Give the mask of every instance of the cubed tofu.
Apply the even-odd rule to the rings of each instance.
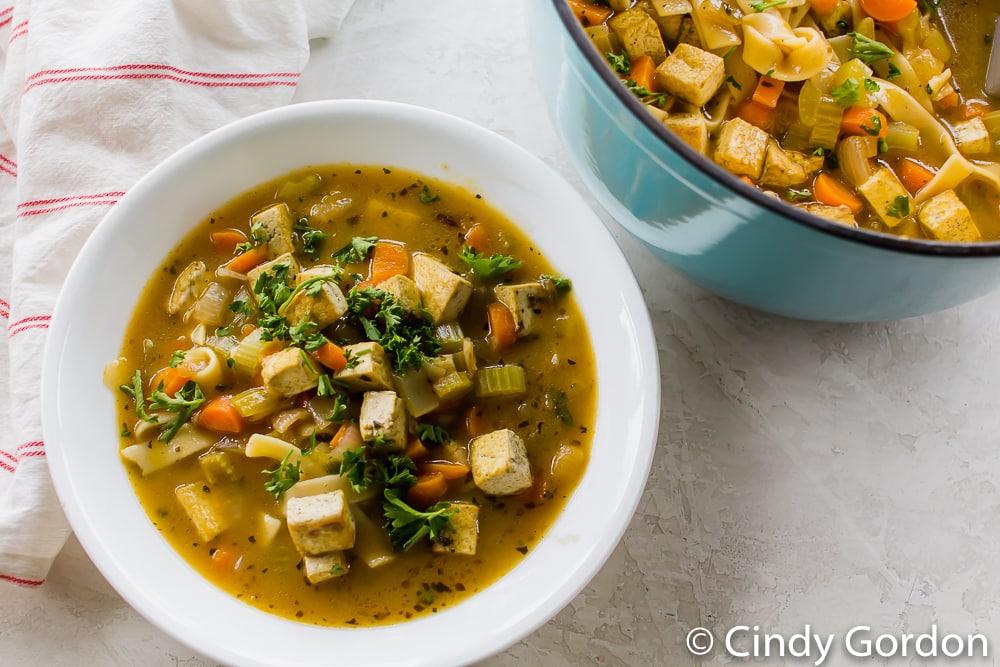
[[[517,335],[523,337],[536,333],[539,326],[537,316],[543,313],[543,308],[551,303],[552,294],[548,289],[538,282],[533,283],[505,284],[495,286],[493,291],[496,298],[511,311]]]
[[[662,121],[665,126],[676,134],[679,138],[701,154],[706,154],[708,150],[709,136],[707,123],[702,115],[691,113],[669,115]]]
[[[763,169],[759,183],[762,185],[783,188],[801,185],[813,177],[814,172],[822,167],[823,161],[822,156],[808,156],[797,151],[785,150],[772,140],[768,144]]]
[[[980,116],[967,120],[959,121],[952,124],[955,141],[960,151],[966,155],[984,155],[992,152],[993,146],[986,124]]]
[[[348,573],[348,563],[342,550],[319,555],[307,555],[303,557],[303,571],[310,584],[317,584],[325,581],[343,576]]]
[[[422,305],[420,291],[414,281],[405,275],[397,274],[379,283],[377,287],[391,295],[402,306],[403,310],[411,314],[415,314],[419,313]]]
[[[286,506],[286,522],[293,542],[297,550],[303,555],[320,555],[352,548],[355,543],[356,529],[354,520],[342,489],[325,493],[288,499]]]
[[[294,240],[293,231],[295,222],[286,204],[279,203],[268,207],[252,215],[250,221],[252,231],[255,226],[259,226],[260,234],[267,240],[268,256],[273,259],[282,255],[294,252]]]
[[[719,56],[686,43],[680,43],[665,60],[657,66],[655,75],[658,83],[666,91],[696,106],[703,106],[720,88],[725,78],[724,60]]]
[[[879,166],[867,180],[858,187],[859,192],[869,204],[879,219],[888,227],[894,228],[913,213],[913,203],[909,193],[898,179],[893,171],[887,167]]]
[[[757,181],[762,173],[770,137],[765,131],[737,117],[722,125],[713,158],[716,163],[737,175],[746,175]]]
[[[518,494],[530,488],[533,482],[528,458],[523,440],[514,432],[508,429],[501,429],[474,438],[470,443],[470,459],[474,484],[489,495],[501,496]]]
[[[652,17],[640,8],[632,8],[618,14],[611,18],[608,23],[619,39],[630,60],[634,61],[645,55],[650,56],[655,64],[660,64],[667,57],[666,50],[658,25]]]
[[[366,391],[363,397],[359,418],[359,426],[363,440],[384,451],[402,451],[406,446],[408,434],[407,412],[403,400],[393,391]]]
[[[478,506],[471,503],[461,502],[452,502],[451,506],[453,511],[450,517],[450,528],[444,529],[433,543],[432,548],[435,553],[466,555],[476,555],[479,530],[478,525]]]
[[[348,361],[348,366],[334,374],[335,381],[345,384],[350,391],[380,390],[388,390],[393,388],[392,372],[391,365],[383,347],[378,342],[362,342],[345,346],[344,348]]]
[[[457,320],[473,291],[473,284],[457,274],[441,262],[427,254],[418,253],[413,256],[413,279],[420,292],[422,302],[435,324]]]
[[[975,224],[968,208],[958,197],[954,190],[946,190],[923,203],[920,207],[917,217],[922,228],[930,237],[941,240],[955,242],[977,242],[982,241],[981,233]]]
[[[291,327],[305,320],[313,321],[320,330],[337,321],[348,309],[347,300],[339,285],[332,281],[320,281],[314,284],[317,293],[307,287],[297,292],[284,308],[283,315]],[[309,279],[331,274],[320,272],[315,273],[301,272],[296,279],[296,283],[300,284]]]
[[[318,383],[318,372],[314,363],[302,349],[297,347],[289,347],[263,358],[261,365],[262,377],[265,388],[273,394],[286,397],[293,396],[316,387]]]
[[[232,522],[232,516],[222,492],[213,492],[213,487],[206,482],[202,481],[181,485],[175,489],[175,497],[191,520],[201,542],[209,542],[230,526]]]
[[[300,271],[300,267],[296,259],[290,254],[283,254],[250,270],[247,274],[248,285],[255,301],[259,303],[259,295],[255,289],[261,277],[266,274],[273,277],[282,272],[284,276],[284,282],[291,287]]]
[[[848,207],[843,205],[833,206],[817,203],[806,203],[798,205],[800,208],[814,215],[842,224],[853,227],[857,226],[856,219]]]

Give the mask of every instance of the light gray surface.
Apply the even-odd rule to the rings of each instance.
[[[934,623],[940,633],[981,633],[1000,649],[1000,575],[994,566],[1000,547],[1000,492],[997,480],[1000,294],[936,315],[894,323],[848,326],[795,322],[755,313],[712,297],[665,269],[610,222],[643,287],[656,329],[662,369],[663,410],[659,443],[647,489],[626,536],[592,584],[551,622],[485,665],[698,665],[684,647],[685,634],[695,626],[707,626],[720,640],[733,625],[760,625],[760,632],[835,634],[834,653],[824,664],[845,664],[844,635],[852,626],[871,625],[873,635],[927,632]],[[298,94],[302,100],[336,97],[384,98],[432,107],[482,124],[538,154],[582,191],[546,115],[528,60],[523,23],[523,2],[360,0],[333,43],[319,44]],[[0,665],[211,665],[146,622],[113,592],[72,539],[40,589],[0,588]],[[770,659],[767,664],[814,664],[815,648],[811,659]],[[716,649],[705,663],[723,664],[731,661]],[[926,664],[919,658],[898,658],[889,664]],[[938,659],[939,664],[971,664],[967,661]]]

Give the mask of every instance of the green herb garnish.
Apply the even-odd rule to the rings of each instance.
[[[754,0],[748,4],[758,13],[760,13],[767,9],[787,4],[787,0],[772,0],[768,1],[762,0]]]
[[[310,226],[306,218],[300,218],[295,225],[294,230],[299,232],[303,247],[303,252],[312,259],[317,259],[322,242],[328,237],[328,234],[320,230]]]
[[[605,54],[605,56],[609,63],[613,71],[620,75],[625,76],[631,73],[631,68],[629,59],[627,53],[623,53],[619,55],[609,52]]]
[[[886,212],[890,216],[898,218],[906,217],[910,212],[910,200],[908,196],[902,195],[898,195],[895,199],[893,204],[888,207]]]
[[[565,391],[550,386],[546,394],[546,403],[553,411],[556,417],[564,423],[572,425],[574,420],[568,406],[568,399]]]
[[[347,264],[352,264],[359,263],[363,261],[379,239],[376,237],[353,237],[349,243],[334,253],[332,257],[339,262]]]
[[[488,258],[473,248],[463,244],[462,250],[458,253],[458,257],[472,268],[476,274],[483,278],[489,278],[503,274],[520,267],[522,263],[512,257],[495,253]]]
[[[174,395],[170,396],[163,391],[164,384],[160,382],[158,388],[151,393],[149,400],[150,407],[175,413],[175,417],[161,426],[161,432],[158,438],[161,441],[167,442],[171,440],[182,425],[188,421],[195,410],[205,402],[205,397],[197,383],[189,379]]]
[[[850,51],[850,57],[859,59],[866,64],[870,65],[881,60],[889,58],[893,56],[895,52],[888,46],[878,41],[869,38],[858,32],[852,32],[847,35],[853,39],[853,44]]]
[[[442,531],[450,527],[450,517],[455,511],[449,502],[439,502],[423,511],[416,510],[401,499],[399,490],[386,488],[384,492],[383,508],[387,522],[389,540],[395,548],[407,551],[425,536],[435,541]]]
[[[423,442],[440,445],[450,441],[451,437],[447,430],[439,426],[431,424],[426,424],[417,422],[414,425],[417,437]]]
[[[852,78],[847,78],[843,83],[836,87],[831,91],[831,95],[836,102],[841,106],[847,108],[852,106],[858,102],[860,98],[860,85],[856,79]]]
[[[292,451],[289,451],[285,456],[279,466],[273,470],[262,470],[262,474],[268,475],[270,479],[265,484],[265,489],[274,496],[276,501],[280,501],[285,492],[292,486],[299,481],[301,473],[300,468],[300,461],[293,464],[289,461]]]

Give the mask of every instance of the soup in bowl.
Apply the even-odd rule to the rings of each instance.
[[[91,559],[120,594],[158,627],[205,655],[229,665],[464,664],[495,654],[549,620],[585,586],[617,544],[639,500],[656,442],[659,402],[658,359],[648,314],[632,273],[609,233],[579,195],[547,166],[507,140],[459,119],[406,105],[350,100],[295,105],[254,116],[207,135],[174,155],[137,183],[95,230],[72,267],[52,320],[43,376],[43,418],[53,481],[71,525]]]

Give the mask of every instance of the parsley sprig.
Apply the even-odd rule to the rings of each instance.
[[[172,397],[163,391],[164,384],[160,382],[158,388],[151,393],[148,404],[154,409],[164,410],[176,414],[173,418],[161,426],[161,432],[158,438],[160,441],[169,442],[184,423],[188,422],[194,411],[204,403],[206,399],[197,383],[189,379]]]
[[[385,489],[383,507],[387,521],[389,539],[395,548],[406,551],[426,536],[433,540],[437,539],[441,533],[451,525],[450,517],[455,512],[451,504],[445,501],[434,504],[423,511],[416,510],[401,499],[399,491],[394,489]]]
[[[317,259],[323,242],[328,236],[328,234],[320,230],[309,225],[307,218],[300,218],[294,226],[294,230],[298,232],[303,245],[303,252],[313,260]]]
[[[278,467],[272,470],[263,469],[262,474],[267,475],[269,479],[265,484],[265,489],[274,496],[276,501],[280,501],[286,491],[299,481],[301,475],[300,464],[297,460],[293,465],[290,461],[292,451],[290,450],[284,457]]]
[[[334,259],[339,262],[347,264],[355,264],[363,261],[379,239],[376,237],[353,237],[350,242],[332,254]]]
[[[462,250],[458,253],[458,257],[472,268],[476,274],[483,278],[491,278],[521,267],[522,263],[510,256],[495,253],[488,258],[474,248],[464,244]]]
[[[347,295],[348,308],[361,326],[367,338],[380,344],[392,358],[394,367],[399,371],[418,367],[426,356],[435,356],[440,349],[441,343],[436,337],[429,317],[408,314],[400,303],[389,293],[375,287],[359,288],[353,287]]]
[[[852,38],[853,42],[850,52],[850,57],[859,59],[866,64],[870,65],[881,60],[891,58],[895,53],[890,47],[881,42],[871,39],[860,33],[856,32],[850,32],[847,36]]]

